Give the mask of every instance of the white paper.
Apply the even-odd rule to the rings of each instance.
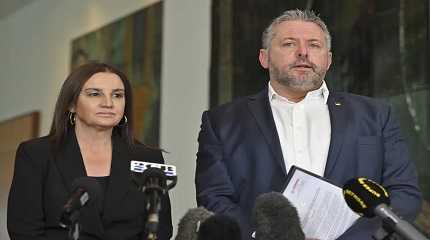
[[[347,205],[343,197],[342,189],[328,182],[300,170],[297,168],[283,193],[287,198],[297,209],[306,238],[313,238],[323,240],[334,240],[347,230],[360,216],[351,210]]]

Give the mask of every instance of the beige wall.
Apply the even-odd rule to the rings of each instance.
[[[109,0],[37,0],[22,9],[0,21],[0,105],[0,121],[35,110],[41,112],[41,135],[47,134],[49,128],[55,102],[60,86],[68,73],[71,40],[83,34],[96,29],[159,0],[129,0],[125,1]],[[169,163],[178,166],[179,178],[178,184],[171,192],[174,226],[189,207],[195,207],[194,172],[197,146],[196,142],[202,111],[208,107],[210,27],[210,0],[166,0],[164,4],[163,31],[161,122],[161,147],[171,152],[164,156]],[[0,225],[0,239],[4,239],[6,228]]]

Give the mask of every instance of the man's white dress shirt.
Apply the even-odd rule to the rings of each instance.
[[[323,177],[329,149],[331,129],[330,118],[327,103],[329,92],[325,82],[316,90],[307,93],[304,99],[297,103],[292,102],[276,93],[269,81],[269,99],[276,127],[279,138],[287,172],[288,172],[291,166],[295,165],[319,175]]]

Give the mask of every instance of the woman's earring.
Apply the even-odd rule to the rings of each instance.
[[[74,126],[76,121],[76,116],[74,115],[77,115],[73,112],[69,112],[69,121],[70,125]]]
[[[119,127],[123,127],[123,126],[127,125],[128,121],[127,117],[126,116],[125,114],[123,117],[123,120],[120,121],[118,125]]]

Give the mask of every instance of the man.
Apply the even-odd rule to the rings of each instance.
[[[241,223],[244,239],[249,239],[254,229],[251,223],[251,213],[257,196],[268,191],[283,191],[287,172],[293,164],[323,176],[339,186],[354,177],[363,176],[378,182],[388,190],[391,196],[391,205],[398,214],[409,220],[413,220],[419,212],[421,197],[417,184],[416,170],[409,158],[406,144],[400,133],[399,124],[393,119],[391,107],[376,100],[361,96],[344,93],[329,92],[324,77],[332,62],[331,39],[327,28],[320,18],[310,11],[293,10],[285,12],[271,23],[263,34],[263,47],[260,51],[259,58],[261,65],[269,71],[270,80],[267,88],[255,95],[243,98],[203,113],[201,129],[199,136],[199,149],[197,154],[196,187],[198,205],[217,213],[227,213],[237,218]],[[360,219],[338,239],[372,239],[371,235],[381,226],[378,219]]]

